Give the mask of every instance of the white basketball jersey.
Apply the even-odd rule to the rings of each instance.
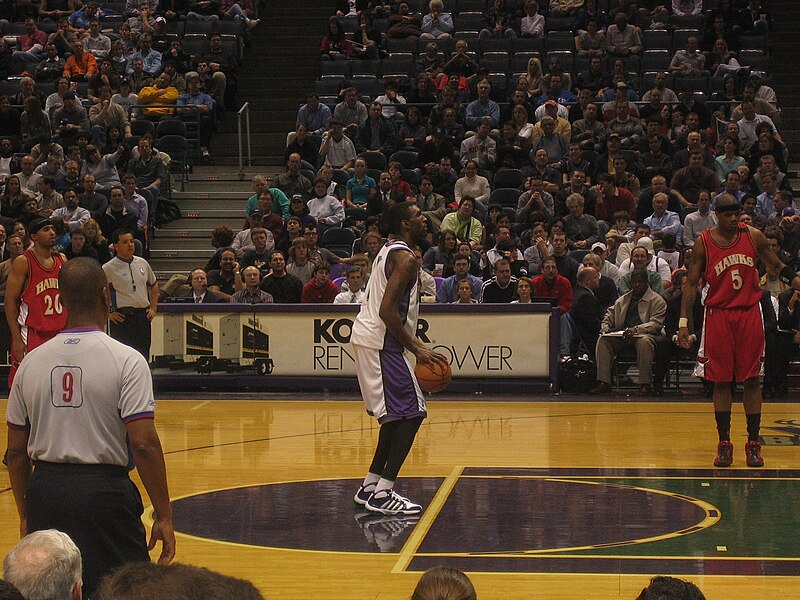
[[[369,348],[399,352],[403,351],[403,345],[387,331],[385,324],[380,317],[380,309],[391,272],[389,254],[396,251],[412,253],[412,251],[404,241],[395,240],[387,243],[379,252],[374,261],[361,308],[352,329],[351,343]],[[415,337],[419,309],[418,278],[416,276],[404,292],[397,309],[409,335]]]

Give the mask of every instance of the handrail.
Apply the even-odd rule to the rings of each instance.
[[[243,154],[242,123],[242,115],[244,114],[246,134],[247,152],[247,165],[252,166],[251,138],[250,125],[249,102],[245,102],[241,108],[237,112],[238,145],[239,171],[238,173],[240,180],[244,180]]]

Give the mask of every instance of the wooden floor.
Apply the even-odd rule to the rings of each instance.
[[[735,406],[732,424],[736,470],[711,470],[717,440],[709,402],[573,402],[549,398],[534,402],[431,400],[429,413],[401,475],[400,488],[431,497],[419,522],[386,523],[358,517],[350,497],[369,466],[378,428],[355,400],[310,401],[290,399],[163,400],[158,403],[156,423],[166,454],[171,495],[184,533],[178,535],[178,560],[252,580],[269,599],[408,599],[425,565],[441,562],[466,567],[482,600],[616,598],[634,599],[652,575],[668,564],[693,572],[684,576],[698,584],[709,600],[796,597],[800,575],[800,545],[796,540],[800,516],[800,444],[800,403],[766,404],[761,427],[765,445],[766,470],[744,470],[745,425],[741,404]],[[17,539],[18,525],[6,469],[0,471],[0,552],[4,555]]]

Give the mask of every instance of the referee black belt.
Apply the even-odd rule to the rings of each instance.
[[[121,307],[120,307],[113,310],[124,315],[131,316],[140,313],[147,312],[148,308]]]
[[[41,473],[70,473],[76,475],[80,474],[110,477],[127,477],[128,472],[128,468],[124,466],[105,464],[62,463],[56,463],[38,460],[34,462],[35,470]]]

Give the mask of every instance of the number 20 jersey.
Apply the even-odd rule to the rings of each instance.
[[[757,268],[757,252],[746,224],[740,224],[736,239],[729,247],[721,247],[713,239],[709,230],[704,231],[700,237],[706,253],[706,263],[704,279],[709,286],[704,304],[708,307],[732,309],[752,307],[760,302],[762,294],[759,284],[759,276]]]
[[[49,269],[45,269],[39,262],[33,250],[27,250],[23,254],[28,262],[28,273],[27,284],[21,295],[19,318],[19,322],[23,329],[24,339],[28,338],[26,328],[31,329],[42,335],[46,340],[65,328],[67,318],[67,314],[61,303],[59,292],[58,279],[61,267],[64,263],[62,256],[58,253],[52,252],[53,266]],[[29,344],[28,349],[33,349]]]

